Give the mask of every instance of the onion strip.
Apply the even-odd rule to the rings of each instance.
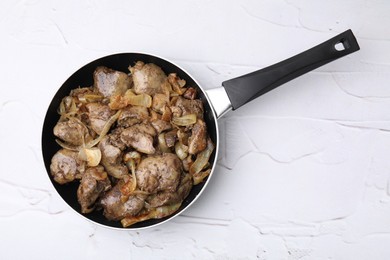
[[[214,145],[209,137],[207,141],[207,146],[205,150],[204,150],[198,154],[195,161],[191,166],[189,170],[190,174],[192,175],[197,174],[202,171],[204,167],[208,162],[211,155],[214,149]]]
[[[175,145],[175,149],[176,155],[181,159],[179,160],[184,160],[188,155],[188,146],[185,145],[180,142],[177,142]]]
[[[178,126],[187,126],[195,124],[197,121],[197,119],[196,114],[189,114],[179,117],[175,117],[172,119],[172,123]]]
[[[211,169],[208,169],[208,170],[197,173],[193,175],[193,184],[196,185],[200,183],[211,173]]]
[[[158,141],[160,150],[165,153],[170,152],[170,150],[166,143],[165,137],[165,133],[161,133],[158,137]]]
[[[96,147],[91,147],[93,148],[84,148],[80,149],[79,154],[79,158],[87,162],[87,165],[92,167],[96,166],[100,163],[102,156],[100,149]]]
[[[59,121],[63,121],[65,117],[69,119],[72,116],[76,115],[78,113],[78,109],[76,105],[75,100],[73,97],[67,96],[63,98],[60,104],[59,108],[57,112],[59,113],[60,117]],[[69,109],[69,111],[67,111],[67,106]],[[70,103],[70,104],[67,103],[71,102]],[[66,103],[68,104],[65,104]]]
[[[80,102],[84,103],[97,102],[98,102],[104,99],[104,97],[102,95],[87,93],[83,95],[78,98]]]
[[[124,96],[126,103],[127,104],[128,104],[136,106],[141,106],[149,108],[152,106],[152,97],[149,95],[143,93],[138,95],[134,94],[131,90],[127,90]]]
[[[133,153],[129,153],[124,159],[126,161],[126,165],[131,171],[131,179],[129,179],[129,175],[127,175],[122,179],[126,182],[125,183],[121,188],[122,197],[121,198],[122,202],[125,203],[128,199],[131,194],[133,194],[136,189],[137,185],[137,182],[135,170],[136,167],[134,159],[138,155],[136,154],[141,155],[137,152]],[[130,157],[135,157],[133,158]]]
[[[131,160],[130,161],[130,166],[132,174],[131,173],[132,177],[132,183],[131,192],[134,192],[137,186],[137,182],[135,170],[135,163],[133,159]]]
[[[127,152],[123,157],[123,161],[127,163],[130,160],[135,160],[136,165],[140,163],[141,159],[141,154],[139,152],[135,151],[129,151],[131,152]],[[131,169],[130,167],[129,169]]]
[[[55,139],[56,143],[63,148],[69,150],[74,151],[78,151],[81,149],[77,146],[73,146],[66,143],[58,139]]]
[[[89,142],[85,145],[86,148],[90,148],[94,146],[100,142],[106,135],[110,129],[111,127],[119,117],[121,113],[121,110],[120,110],[115,114],[107,121],[102,130],[100,136],[95,139]]]

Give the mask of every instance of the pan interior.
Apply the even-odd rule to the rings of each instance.
[[[44,121],[42,135],[42,150],[44,162],[49,177],[60,196],[78,213],[95,222],[109,227],[122,228],[119,221],[110,221],[105,218],[101,211],[94,211],[88,214],[81,214],[81,208],[77,200],[77,194],[78,182],[74,182],[63,185],[60,185],[53,180],[50,175],[50,169],[51,159],[56,152],[61,148],[55,141],[56,138],[53,133],[53,129],[59,118],[57,110],[63,97],[67,96],[72,89],[79,87],[87,87],[93,85],[93,72],[99,66],[105,66],[118,71],[128,72],[129,65],[134,65],[136,61],[142,61],[146,63],[153,63],[161,67],[166,74],[175,72],[181,78],[187,81],[187,86],[195,87],[198,91],[198,96],[203,102],[205,112],[204,117],[210,137],[218,148],[218,136],[215,116],[210,104],[206,97],[205,93],[192,77],[179,67],[164,59],[149,54],[133,53],[121,53],[104,57],[91,62],[78,70],[66,80],[56,93],[49,106]],[[135,224],[126,229],[134,229],[152,226],[162,222],[180,213],[193,201],[194,201],[205,186],[207,181],[193,187],[189,195],[183,202],[179,210],[172,215],[165,218],[149,220]],[[213,153],[210,159],[211,165],[215,165],[216,155],[216,149]]]

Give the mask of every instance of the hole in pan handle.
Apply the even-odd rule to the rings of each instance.
[[[265,68],[236,78],[225,81],[222,84],[231,102],[232,108],[234,110],[256,98],[291,80],[319,67],[337,59],[359,50],[360,48],[351,30],[348,30],[312,48],[290,58]]]

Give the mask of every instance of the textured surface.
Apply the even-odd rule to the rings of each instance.
[[[242,1],[63,1],[9,0],[0,2],[0,55],[1,59],[0,120],[1,169],[0,174],[0,226],[1,234],[0,259],[81,259],[101,259],[114,256],[121,259],[281,259],[285,260],[330,259],[390,259],[390,15],[390,2],[385,0],[331,1],[288,0]],[[199,200],[182,215],[165,224],[147,230],[118,232],[94,225],[77,215],[59,198],[47,177],[41,156],[40,140],[43,121],[48,104],[58,88],[75,70],[92,60],[112,53],[141,51],[169,58],[187,70],[206,88],[218,87],[222,81],[280,61],[328,39],[349,28],[353,30],[361,47],[360,51],[299,78],[263,96],[220,120],[221,143],[219,161],[211,182]]]

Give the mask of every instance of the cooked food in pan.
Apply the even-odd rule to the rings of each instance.
[[[192,187],[203,181],[211,171],[209,160],[215,147],[207,132],[202,101],[197,98],[197,90],[188,85],[173,72],[167,75],[155,64],[139,61],[129,68],[128,73],[104,67],[97,67],[92,75],[94,80],[93,86],[82,87],[77,86],[63,99],[58,109],[59,119],[53,131],[61,148],[52,158],[50,168],[51,175],[57,183],[65,185],[70,182],[80,182],[76,195],[83,214],[87,214],[95,210],[100,211],[109,220],[120,221],[124,227],[149,219],[165,217],[174,213],[188,195]]]

